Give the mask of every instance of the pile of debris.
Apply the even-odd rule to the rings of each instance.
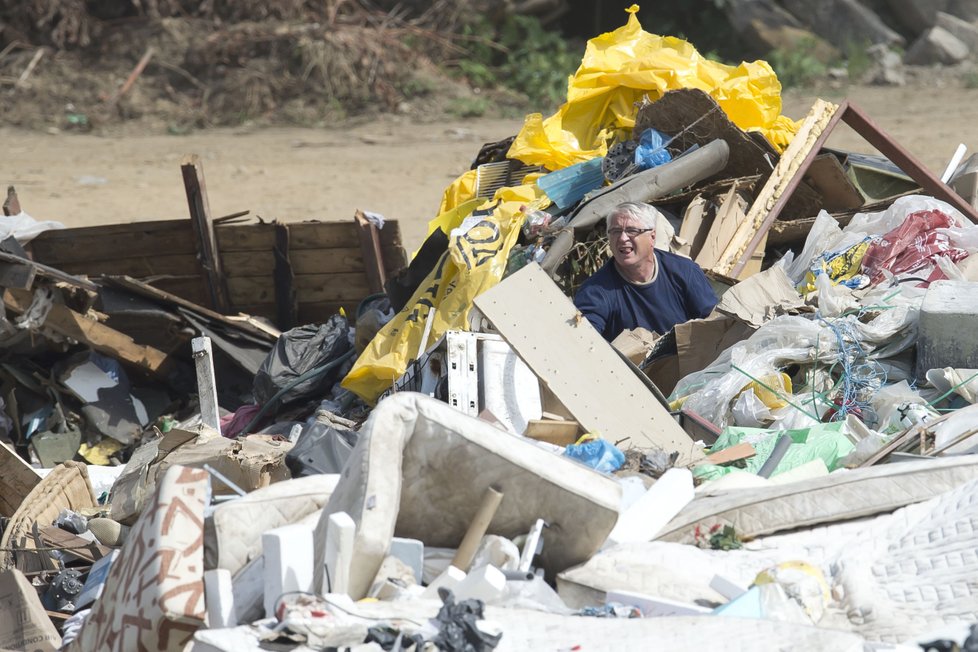
[[[950,649],[975,645],[978,336],[968,327],[977,313],[978,177],[973,162],[949,165],[952,186],[935,177],[852,105],[821,102],[799,124],[782,117],[771,68],[705,66],[689,45],[644,33],[633,14],[626,26],[592,41],[565,104],[553,117],[528,116],[523,132],[482,148],[472,169],[448,188],[428,238],[408,267],[391,274],[389,245],[398,223],[360,213],[347,232],[362,253],[357,305],[296,327],[322,296],[301,282],[303,250],[322,262],[350,251],[338,226],[248,225],[248,231],[209,219],[197,169],[184,169],[201,272],[194,272],[200,304],[115,272],[93,279],[40,261],[57,230],[35,236],[29,252],[6,240],[0,253],[7,311],[4,383],[7,442],[0,449],[0,649],[194,650],[199,652],[275,649],[492,650],[714,646],[718,639],[740,649]],[[721,300],[711,316],[677,325],[670,333],[628,331],[609,344],[575,308],[568,294],[609,255],[599,222],[624,199],[655,204],[663,214],[655,245],[691,257],[707,270]],[[836,152],[823,147],[838,121],[846,121],[884,154],[881,158]],[[247,317],[220,314],[242,305],[241,288],[264,288],[269,300],[251,299],[284,333]],[[9,203],[11,230],[23,241],[42,228]],[[266,277],[244,276],[237,265],[271,252]],[[142,342],[167,324],[176,339],[166,352]],[[656,88],[664,57],[675,88]],[[154,279],[190,292],[184,279]],[[334,282],[358,287],[352,271]]]

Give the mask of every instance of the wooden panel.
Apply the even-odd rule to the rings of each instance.
[[[182,277],[184,278],[164,279],[156,280],[150,284],[153,287],[181,298],[202,307],[206,306],[207,298],[207,292],[201,277]]]
[[[186,275],[191,271],[199,269],[199,264],[195,254],[174,254],[176,255],[143,256],[136,258],[128,257],[112,260],[62,263],[59,267],[62,271],[72,274],[85,274],[89,276],[106,275],[130,276],[138,278],[161,275]]]
[[[370,294],[364,274],[317,274],[296,276],[295,282],[299,303],[338,301],[358,301]],[[271,276],[265,277],[238,277],[229,279],[230,296],[234,305],[274,303],[274,289]]]
[[[679,452],[679,465],[703,456],[697,446],[626,363],[581,314],[538,264],[530,264],[475,298],[475,304],[543,383],[547,385],[587,432],[597,432],[613,443],[623,442],[623,448],[662,449],[668,453]]]
[[[355,223],[351,222],[309,222],[289,223],[291,246],[292,250],[305,249],[340,248],[359,248],[359,239]],[[274,226],[269,224],[219,225],[215,230],[219,248],[222,253],[237,251],[270,250],[274,244]],[[396,220],[390,220],[380,232],[380,240],[383,247],[401,247],[402,243],[399,225]]]
[[[31,248],[37,261],[56,267],[69,263],[114,260],[121,254],[131,257],[182,254],[195,254],[194,237],[188,222],[184,222],[184,229],[156,231],[136,230],[112,236],[97,235],[83,235],[73,236],[70,240],[42,241],[38,238],[31,242]],[[133,224],[134,229],[140,225]]]
[[[228,252],[237,251],[271,251],[274,246],[274,226],[270,224],[233,224],[229,225],[218,225],[215,229],[215,236],[219,250],[223,256]]]
[[[339,311],[342,306],[351,324],[355,321],[356,315],[356,311],[359,301],[352,302],[327,302],[299,304],[298,315],[299,323],[303,324],[324,322]]]
[[[359,249],[332,248],[330,249],[308,249],[292,250],[289,256],[295,275],[364,272],[364,262]],[[270,276],[274,267],[274,258],[270,249],[266,251],[255,251],[251,252],[237,251],[222,253],[224,274],[229,277],[258,276]],[[403,265],[402,260],[404,256],[403,249],[390,247],[383,250],[388,272],[397,271]]]
[[[359,247],[359,237],[356,222],[310,222],[294,223],[289,225],[293,249],[308,249],[348,247]],[[400,229],[398,223],[394,220],[390,220],[379,232],[381,246],[401,245]]]
[[[99,237],[103,238],[129,234],[134,232],[151,233],[176,232],[190,232],[190,222],[185,219],[176,219],[172,220],[162,220],[103,225],[86,227],[77,227],[45,231],[32,240],[30,244],[54,244],[60,242],[66,242],[70,243],[77,237]]]

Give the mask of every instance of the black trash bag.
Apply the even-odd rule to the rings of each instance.
[[[304,374],[337,360],[351,349],[349,324],[346,318],[339,314],[331,316],[325,324],[312,324],[294,328],[282,334],[262,364],[254,379],[253,390],[256,402],[260,405],[265,405],[280,391],[294,383]],[[338,380],[342,365],[336,364],[326,373],[314,374],[291,387],[277,400],[279,406],[313,397],[323,397]]]
[[[407,636],[393,626],[383,624],[369,628],[364,643],[377,643],[384,651],[405,652],[420,652],[424,649],[425,639],[419,633]]]
[[[437,592],[444,603],[435,619],[439,626],[439,631],[433,640],[439,651],[448,652],[486,652],[495,649],[501,639],[502,634],[490,635],[480,630],[476,623],[484,618],[484,604],[481,600],[470,599],[455,603],[453,591],[442,586]]]

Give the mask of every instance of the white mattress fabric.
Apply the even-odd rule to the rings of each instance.
[[[693,544],[695,527],[707,529],[715,525],[732,525],[741,537],[748,539],[794,529],[887,513],[904,506],[929,499],[978,477],[978,454],[882,465],[866,468],[834,472],[830,475],[778,486],[727,490],[714,495],[699,495],[660,532],[658,539]]]
[[[601,596],[609,589],[629,590],[689,602],[701,599],[722,602],[722,598],[707,586],[716,573],[747,586],[759,572],[783,561],[800,560],[820,567],[832,588],[833,599],[818,626],[849,630],[871,641],[894,642],[908,641],[925,632],[955,623],[972,623],[978,620],[978,482],[973,480],[930,500],[912,505],[886,515],[760,539],[747,543],[743,549],[729,552],[698,549],[694,546],[660,541],[613,548],[598,554],[585,564],[560,574],[558,584],[561,597],[570,604]]]
[[[364,597],[395,535],[420,540],[428,547],[457,547],[490,485],[505,494],[488,531],[510,538],[527,533],[538,518],[548,522],[540,564],[552,574],[584,561],[599,549],[616,522],[621,498],[620,483],[587,467],[467,415],[438,400],[416,393],[400,393],[383,400],[372,412],[360,435],[340,480],[322,514],[315,534],[317,558],[315,567],[321,576],[325,558],[324,543],[329,515],[341,511],[351,515],[357,526],[350,578],[350,594],[356,598]],[[316,586],[321,586],[322,577],[315,578]]]

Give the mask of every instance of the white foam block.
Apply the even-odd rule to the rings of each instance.
[[[325,562],[326,570],[322,589],[322,593],[333,593],[348,594],[350,589],[350,575],[356,529],[356,522],[344,511],[329,515],[325,545]]]
[[[450,589],[454,592],[459,584],[466,578],[466,573],[455,566],[449,565],[446,570],[427,586],[421,597],[425,599],[439,600],[438,588],[443,587]]]
[[[505,591],[506,581],[504,573],[493,565],[487,565],[471,571],[466,575],[465,579],[458,583],[454,590],[456,601],[471,599],[477,599],[487,602],[497,598]]]
[[[420,584],[422,580],[424,556],[424,547],[423,542],[417,539],[393,537],[389,553],[391,556],[395,557],[412,569],[416,581]]]
[[[651,541],[671,519],[675,517],[695,496],[692,475],[688,469],[673,468],[666,471],[646,493],[620,515],[615,527],[609,535],[607,544],[638,543]]]
[[[209,628],[223,628],[234,627],[238,624],[235,612],[232,576],[228,569],[216,569],[204,571],[205,603]]]
[[[264,533],[262,539],[264,562],[264,602],[266,618],[274,616],[275,604],[283,594],[295,591],[311,591],[313,584],[313,561],[315,555],[311,525],[293,524],[274,529]]]

